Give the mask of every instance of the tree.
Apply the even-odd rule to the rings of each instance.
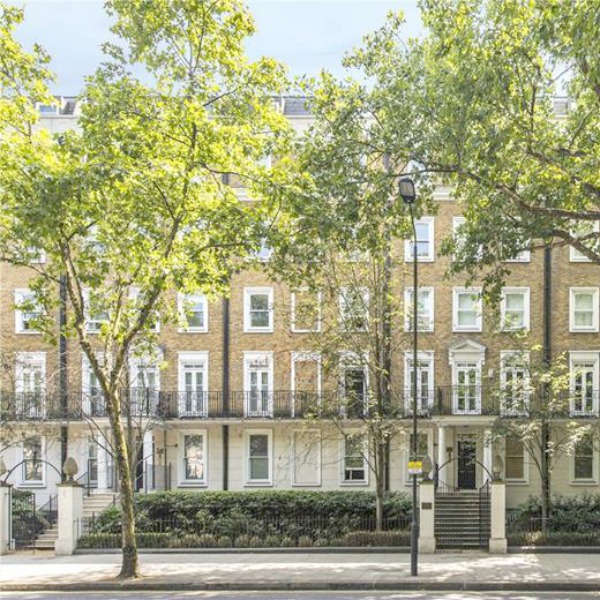
[[[598,47],[600,33],[594,25],[600,17],[600,6],[591,0],[576,2],[513,0],[498,3],[492,0],[423,0],[420,5],[427,35],[421,40],[402,40],[402,16],[391,15],[384,27],[367,37],[362,48],[346,59],[347,65],[361,70],[371,87],[363,86],[361,93],[377,115],[375,121],[388,154],[411,160],[420,176],[453,184],[455,198],[463,204],[469,225],[464,229],[465,239],[452,270],[482,277],[489,294],[497,291],[508,270],[504,261],[517,255],[531,243],[552,246],[570,245],[594,263],[600,264],[600,188],[597,181],[598,149],[596,134],[600,121],[600,58],[588,49]],[[555,96],[566,93],[568,98],[557,101]],[[447,243],[446,253],[455,250]],[[557,115],[556,109],[569,109]]]
[[[401,420],[405,413],[405,395],[392,380],[392,356],[398,356],[406,341],[404,335],[394,331],[393,338],[391,324],[402,320],[402,306],[399,300],[401,295],[392,292],[391,271],[384,267],[386,261],[354,252],[340,254],[339,249],[326,252],[319,265],[320,272],[307,286],[296,292],[292,318],[295,328],[309,332],[303,335],[305,347],[310,349],[322,372],[324,392],[313,405],[309,401],[302,411],[311,427],[315,422],[332,424],[330,431],[343,438],[347,448],[351,447],[360,465],[355,465],[366,476],[369,471],[375,483],[376,513],[376,524],[379,530],[383,527],[383,508],[384,492],[388,489],[390,444],[407,425]],[[301,390],[299,404],[303,400]]]
[[[597,420],[583,420],[572,417],[572,412],[585,413],[593,391],[584,384],[577,390],[573,390],[573,379],[579,375],[570,373],[563,357],[557,357],[549,367],[538,346],[531,350],[518,351],[505,358],[504,371],[508,374],[497,390],[498,417],[491,428],[491,440],[501,445],[512,443],[522,444],[523,451],[539,475],[541,486],[540,497],[542,528],[546,528],[551,501],[552,490],[551,479],[556,464],[563,456],[574,456],[578,445],[588,438],[592,439],[599,433]]]
[[[286,282],[294,289],[308,288],[314,295],[321,294],[324,308],[322,329],[310,337],[310,346],[321,355],[326,379],[335,383],[336,391],[324,399],[317,415],[332,422],[345,438],[366,441],[364,447],[355,443],[375,480],[377,523],[381,528],[383,516],[383,494],[386,487],[390,443],[406,425],[398,418],[404,415],[405,391],[399,389],[398,363],[392,359],[413,346],[404,333],[404,274],[397,260],[397,242],[412,237],[411,220],[397,193],[398,174],[405,166],[404,158],[388,155],[378,122],[378,116],[367,89],[357,84],[339,82],[325,73],[320,80],[311,83],[309,103],[314,122],[293,150],[293,160],[284,158],[276,167],[277,177],[268,183],[266,195],[275,206],[283,207],[269,232],[276,250],[269,264],[273,276]],[[423,200],[417,209],[419,215],[433,208],[433,203]],[[355,378],[354,370],[367,375],[368,383]],[[359,424],[354,432],[347,433],[352,424]]]
[[[76,340],[94,372],[106,403],[120,483],[123,559],[119,577],[136,577],[138,570],[131,462],[127,441],[132,398],[128,395],[127,365],[131,356],[149,356],[158,344],[153,325],[158,313],[162,323],[177,320],[175,293],[202,292],[212,297],[226,293],[230,275],[247,264],[244,259],[259,247],[267,211],[261,202],[241,204],[225,177],[234,172],[251,190],[267,173],[258,160],[287,138],[287,121],[274,107],[272,97],[282,92],[283,68],[268,58],[249,63],[244,56],[244,39],[254,31],[253,19],[238,0],[146,2],[142,0],[110,0],[106,6],[115,19],[113,30],[123,45],[106,45],[109,60],[88,80],[81,97],[80,131],[70,131],[56,140],[46,133],[14,125],[2,139],[0,187],[4,206],[0,223],[0,255],[10,264],[31,266],[27,258],[31,248],[44,248],[48,261],[34,272],[31,287],[42,312],[37,322],[49,340],[56,341],[56,326],[50,315],[58,303],[58,285],[64,280],[68,317],[62,333]],[[34,122],[33,109],[27,109],[27,117]]]

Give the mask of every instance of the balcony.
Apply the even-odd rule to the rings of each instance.
[[[381,415],[387,419],[403,419],[412,417],[412,390],[404,389],[393,392],[390,402],[384,407],[377,407],[372,398],[367,399],[362,395],[345,395],[337,391],[311,392],[284,390],[262,391],[234,391],[227,395],[220,391],[161,391],[136,387],[121,394],[123,418],[139,419],[152,418],[168,420],[251,419],[302,419],[306,418],[359,420]],[[508,418],[538,417],[543,414],[548,418],[599,418],[600,391],[554,391],[548,401],[544,401],[540,390],[503,390],[494,386],[443,386],[432,389],[417,390],[418,417],[425,418],[433,416],[500,416]],[[108,416],[105,398],[100,392],[71,394],[62,403],[59,393],[5,393],[0,396],[0,421],[30,421],[103,419]]]
[[[501,411],[502,402],[499,389],[494,387],[477,385],[458,385],[454,386],[446,386],[438,387],[435,401],[430,414],[438,416],[465,416],[488,415],[499,415]]]
[[[43,392],[17,392],[15,393],[3,393],[0,402],[0,420],[5,421],[36,421],[60,419],[63,413],[58,396],[51,396]]]

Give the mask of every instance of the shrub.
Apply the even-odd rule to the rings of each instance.
[[[248,492],[168,492],[137,496],[136,501],[136,521],[142,548],[154,543],[159,547],[227,547],[233,546],[254,548],[329,545],[331,540],[343,540],[345,535],[360,531],[373,531],[375,527],[375,498],[372,492],[308,492],[271,490]],[[406,494],[387,493],[384,505],[385,530],[395,531],[408,525],[410,500]],[[109,508],[91,522],[90,534],[118,534],[121,529],[120,507],[114,506]],[[91,543],[94,538],[90,537],[86,543]]]
[[[546,533],[576,534],[594,534],[600,530],[600,494],[585,493],[577,496],[563,496],[559,495],[553,496],[546,526]],[[541,528],[541,507],[539,498],[530,497],[527,501],[517,507],[513,513],[513,518],[508,531],[513,533],[526,532],[531,532]]]

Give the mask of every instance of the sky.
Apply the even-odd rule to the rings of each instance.
[[[247,42],[247,52],[252,59],[264,55],[271,56],[286,64],[293,76],[314,75],[324,68],[340,76],[344,74],[341,63],[344,53],[359,45],[363,36],[381,26],[388,12],[402,10],[405,14],[407,35],[418,35],[421,30],[416,0],[246,0],[256,22],[258,33]],[[51,87],[54,94],[67,96],[75,95],[81,90],[85,75],[91,74],[102,60],[101,44],[109,38],[110,20],[103,10],[103,0],[10,0],[10,4],[25,7],[25,19],[16,36],[27,49],[35,42],[41,44],[52,56],[52,69],[57,75],[57,82]]]

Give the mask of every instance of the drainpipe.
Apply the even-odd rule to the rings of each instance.
[[[544,312],[543,335],[543,355],[545,367],[550,368],[552,359],[552,340],[551,336],[552,328],[552,253],[551,240],[547,240],[544,250],[543,289],[544,299],[543,304]],[[543,505],[546,509],[549,502],[550,476],[548,461],[548,451],[550,440],[550,427],[545,416],[541,431],[542,440],[541,467],[542,473],[546,476],[542,480],[542,493],[545,498]],[[543,402],[548,403],[550,400],[550,390],[547,384],[543,384],[542,390],[543,398]],[[545,520],[546,514],[543,514],[544,520],[543,525],[545,528]]]
[[[67,297],[66,276],[61,274],[59,286],[60,303],[58,319],[59,323],[59,384],[61,425],[60,436],[60,447],[61,457],[60,461],[61,471],[68,455],[68,422],[69,418],[68,387],[67,367],[68,363],[66,330],[67,318],[66,309]],[[66,476],[62,473],[62,481],[64,482]]]
[[[544,278],[543,282],[544,294],[544,330],[543,345],[544,359],[546,366],[550,366],[552,351],[551,345],[552,305],[552,248],[548,242],[544,249]]]
[[[227,297],[222,300],[223,323],[222,378],[223,410],[225,418],[229,413],[229,395],[230,391],[229,387],[230,375],[230,299]],[[223,481],[223,490],[229,490],[228,472],[229,470],[229,425],[225,423],[222,427]]]

